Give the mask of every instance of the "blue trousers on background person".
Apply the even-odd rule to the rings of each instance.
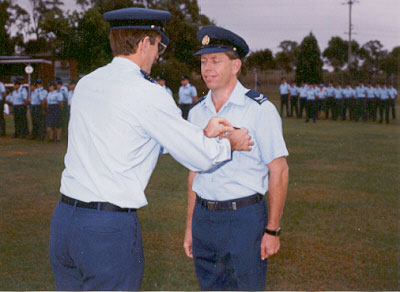
[[[261,260],[260,248],[261,242],[267,222],[267,211],[264,198],[256,204],[240,208],[236,210],[210,210],[196,201],[192,222],[193,252],[194,263],[197,277],[201,290],[246,290],[250,291],[259,290],[265,290],[267,265],[267,260]]]
[[[93,209],[82,208],[59,202],[52,216],[50,231],[50,242],[49,251],[50,265],[54,274],[57,290],[104,290],[139,290],[142,279],[144,267],[144,259],[140,226],[136,212],[127,212],[105,211]]]

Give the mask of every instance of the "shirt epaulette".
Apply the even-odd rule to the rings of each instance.
[[[191,109],[197,105],[198,104],[202,102],[206,97],[207,96],[204,96],[200,98],[200,100],[199,98],[197,102],[192,105],[190,109]]]
[[[267,97],[256,90],[250,89],[245,95],[252,99],[261,105],[264,102],[269,99]]]

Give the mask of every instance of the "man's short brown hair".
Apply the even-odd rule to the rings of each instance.
[[[150,37],[150,45],[155,45],[156,37],[160,35],[158,32],[152,30],[130,29],[114,29],[110,31],[109,37],[111,49],[114,56],[121,55],[128,55],[136,53],[136,48],[137,50],[138,45],[146,36]]]
[[[237,54],[231,51],[226,51],[225,53],[231,61],[232,60],[240,59]]]

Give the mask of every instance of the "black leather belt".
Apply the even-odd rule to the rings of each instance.
[[[212,201],[204,199],[200,197],[196,194],[196,201],[203,206],[210,210],[236,210],[239,208],[248,206],[253,205],[259,202],[263,199],[264,196],[260,194],[255,194],[248,197],[225,201]]]
[[[61,197],[60,201],[69,205],[75,206],[81,208],[93,209],[105,211],[126,212],[136,212],[137,210],[138,209],[130,208],[122,208],[107,202],[89,202],[89,203],[77,200],[69,197],[61,193]]]

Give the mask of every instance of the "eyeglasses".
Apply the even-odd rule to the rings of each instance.
[[[163,54],[166,50],[167,49],[167,45],[163,44],[165,43],[159,42],[158,47],[158,54],[159,56]]]

